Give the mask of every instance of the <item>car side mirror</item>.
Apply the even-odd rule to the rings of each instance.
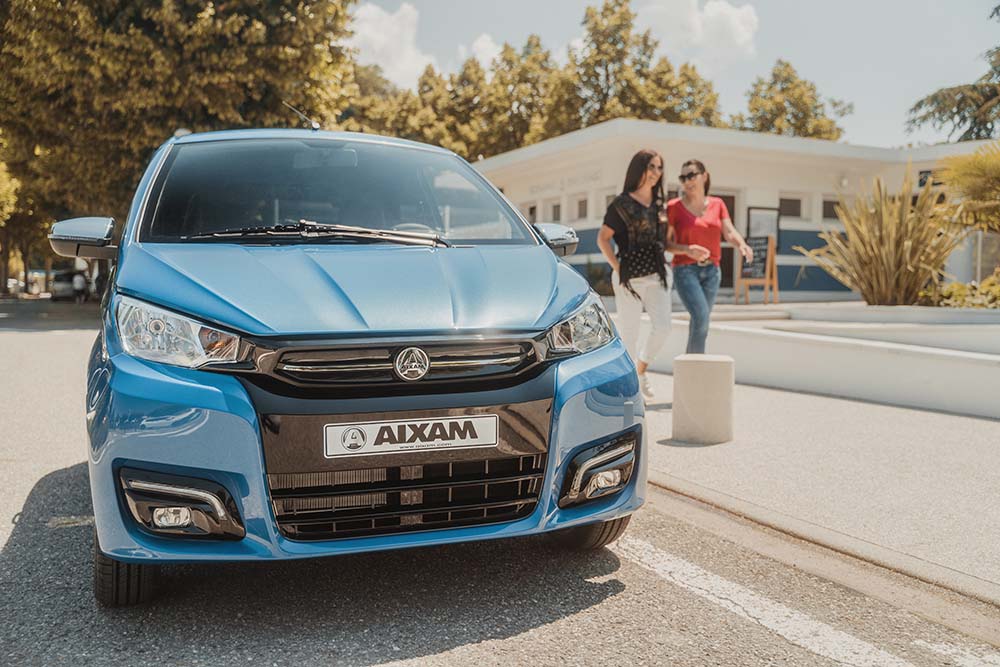
[[[554,253],[560,256],[567,256],[573,254],[576,250],[579,243],[579,239],[575,230],[567,226],[555,223],[538,223],[533,226]]]
[[[99,217],[82,217],[56,222],[53,226],[48,238],[53,251],[60,256],[99,259],[115,259],[119,248],[113,244],[114,222],[113,218]]]

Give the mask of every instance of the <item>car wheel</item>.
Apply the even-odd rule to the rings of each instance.
[[[586,551],[599,549],[617,540],[625,531],[631,519],[631,515],[608,521],[564,529],[551,533],[557,543],[566,548],[578,551]]]
[[[149,601],[155,597],[159,566],[145,564],[129,563],[112,559],[101,552],[95,531],[94,538],[93,571],[93,586],[95,598],[102,607],[120,607],[144,603]]]

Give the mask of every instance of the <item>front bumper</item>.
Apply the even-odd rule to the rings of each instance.
[[[633,363],[618,340],[596,351],[557,362],[535,379],[507,389],[462,393],[335,400],[283,399],[285,414],[346,414],[433,410],[517,403],[551,397],[547,458],[537,505],[529,516],[508,522],[386,535],[305,542],[286,538],[278,528],[270,498],[258,413],[265,413],[259,394],[252,397],[240,380],[230,375],[173,367],[143,361],[123,354],[108,355],[98,340],[89,364],[87,418],[90,438],[89,467],[96,524],[102,551],[118,560],[172,562],[292,559],[528,535],[624,516],[637,510],[644,501],[647,463],[643,408]],[[202,479],[223,486],[232,497],[247,533],[243,539],[231,541],[158,537],[140,529],[121,498],[119,472],[123,467]],[[560,510],[558,503],[570,459],[599,440],[637,426],[642,430],[637,466],[627,486],[621,492]]]

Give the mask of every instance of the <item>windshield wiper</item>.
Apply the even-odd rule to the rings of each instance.
[[[386,230],[329,223],[323,223],[305,219],[300,219],[296,225],[305,232],[311,232],[316,235],[339,234],[356,235],[367,238],[378,238],[398,242],[410,240],[424,244],[437,245],[450,248],[452,244],[438,234],[395,230]]]
[[[297,236],[306,238],[323,237],[333,237],[375,241],[383,241],[397,243],[449,247],[453,244],[437,234],[389,230],[384,230],[328,223],[322,223],[310,220],[302,219],[296,223],[268,226],[258,226],[228,229],[189,236],[188,239],[222,238],[262,236]]]

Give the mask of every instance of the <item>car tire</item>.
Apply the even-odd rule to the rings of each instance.
[[[612,543],[624,533],[631,519],[631,515],[607,521],[559,530],[552,534],[557,543],[565,548],[577,551],[587,551],[599,549]]]
[[[159,571],[159,567],[154,565],[122,562],[111,558],[102,553],[95,532],[94,539],[93,568],[93,588],[96,601],[103,607],[121,607],[145,603],[155,598]]]

